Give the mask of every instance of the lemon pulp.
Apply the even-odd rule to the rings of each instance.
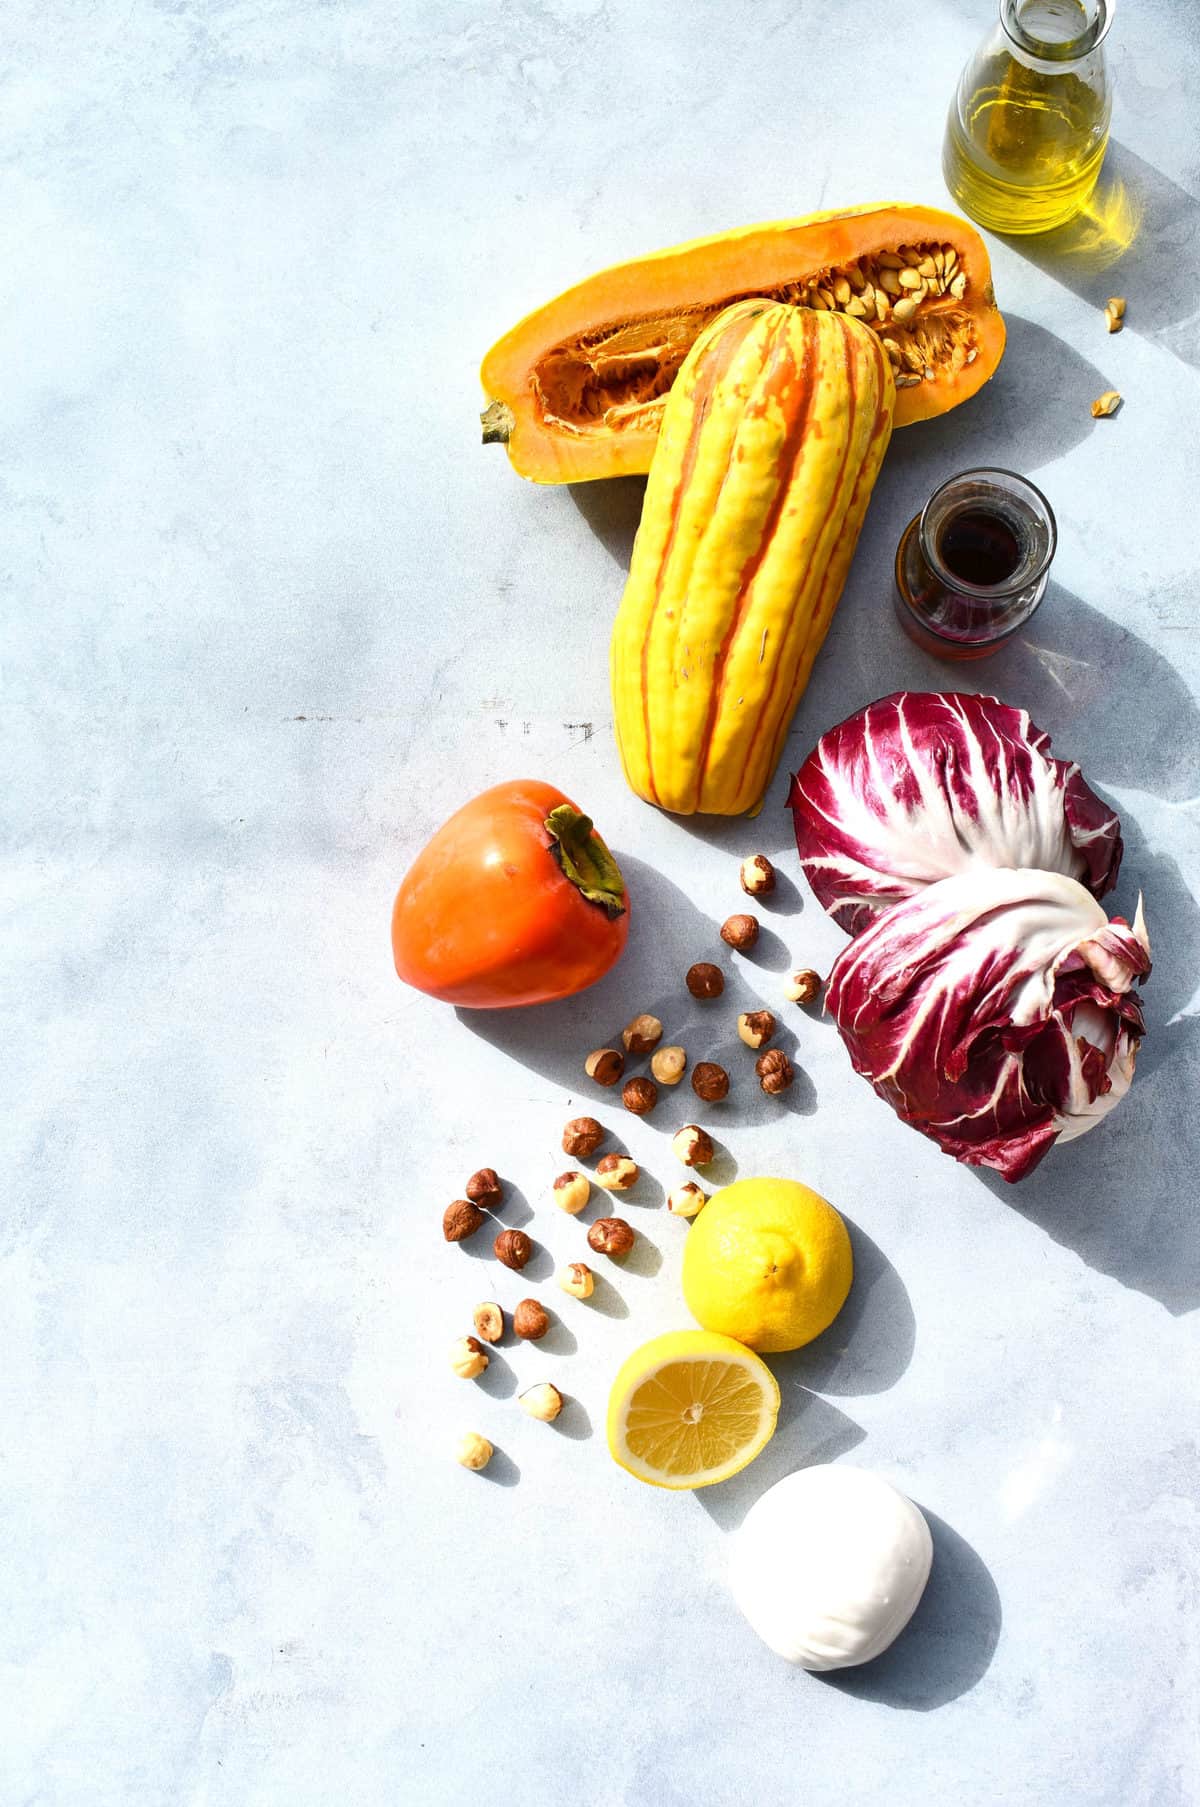
[[[641,1480],[669,1488],[691,1488],[712,1484],[737,1472],[756,1456],[774,1432],[780,1396],[774,1378],[760,1359],[732,1339],[704,1331],[684,1331],[656,1338],[633,1353],[619,1371],[610,1400],[608,1431],[610,1451],[617,1462]]]

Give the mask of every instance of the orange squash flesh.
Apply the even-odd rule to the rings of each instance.
[[[649,471],[668,391],[698,334],[724,309],[739,299],[758,297],[850,313],[879,335],[892,362],[897,384],[895,424],[901,426],[946,412],[978,391],[994,372],[1004,349],[1005,327],[995,303],[988,255],[981,237],[964,219],[939,209],[892,203],[748,227],[664,250],[599,272],[527,316],[498,341],[484,359],[481,376],[489,404],[483,414],[484,442],[503,442],[518,473],[542,483],[572,482]]]

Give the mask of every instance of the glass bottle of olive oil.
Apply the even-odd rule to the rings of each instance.
[[[1108,139],[1111,96],[1103,46],[1116,0],[1000,0],[1000,23],[963,71],[949,114],[943,154],[944,180],[959,206],[978,223],[1002,233],[1023,234],[1042,232],[1065,223],[1087,203],[1099,175]]]

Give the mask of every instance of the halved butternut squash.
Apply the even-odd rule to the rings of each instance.
[[[1004,348],[1005,326],[994,299],[988,253],[978,233],[966,221],[941,209],[892,203],[751,226],[668,249],[599,272],[526,317],[491,347],[480,372],[489,403],[482,416],[484,442],[503,442],[516,471],[535,481],[557,484],[648,471],[668,392],[691,347],[704,328],[736,300],[758,297],[846,313],[877,333],[892,364],[897,386],[895,425],[901,426],[946,412],[975,393],[995,372]]]

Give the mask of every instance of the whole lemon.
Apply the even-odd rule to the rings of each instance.
[[[816,1338],[833,1321],[848,1296],[853,1274],[851,1243],[843,1218],[825,1199],[795,1180],[752,1178],[737,1181],[712,1196],[687,1233],[681,1279],[687,1307],[706,1330],[723,1333],[760,1352],[779,1352],[797,1348]]]

